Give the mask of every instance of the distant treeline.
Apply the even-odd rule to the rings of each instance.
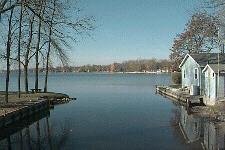
[[[109,65],[85,65],[76,67],[72,66],[62,67],[53,67],[49,68],[51,72],[154,72],[158,71],[167,72],[172,70],[171,65],[171,61],[166,59],[159,60],[155,59],[138,59],[136,60],[131,60],[125,61],[121,63],[116,63],[116,62]]]
[[[49,66],[49,71],[52,72],[158,72],[169,72],[173,71],[172,64],[171,60],[166,59],[162,59],[158,60],[158,59],[153,58],[151,59],[143,59],[131,60],[125,61],[121,63],[117,63],[117,62],[107,65],[93,65],[73,66],[66,66],[62,67],[58,66],[57,67]],[[31,68],[27,71],[30,72],[35,72],[35,68]],[[45,69],[43,68],[39,68],[40,73],[41,72],[45,72]],[[16,72],[19,70],[13,69],[12,72]],[[3,70],[1,72],[5,72],[7,71]]]

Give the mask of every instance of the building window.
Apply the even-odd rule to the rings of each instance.
[[[197,79],[198,79],[198,71],[197,67],[194,71],[194,78]]]
[[[198,125],[196,121],[195,124],[195,128],[194,129],[197,134],[198,131]]]
[[[215,74],[215,73],[213,73],[212,75],[214,78]]]
[[[184,69],[184,79],[186,75],[186,71]]]

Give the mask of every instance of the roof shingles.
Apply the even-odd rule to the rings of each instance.
[[[217,64],[218,62],[218,53],[201,53],[199,54],[190,54],[191,57],[202,67],[204,67],[208,64]],[[219,63],[221,64],[225,64],[225,53],[219,53]]]

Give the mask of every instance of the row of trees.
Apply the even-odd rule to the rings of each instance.
[[[70,66],[72,67],[57,67],[55,68],[53,67],[49,69],[53,72],[147,72],[147,71],[151,72],[161,70],[166,70],[171,71],[171,62],[170,60],[162,59],[164,60],[159,60],[152,58],[154,59],[143,59],[131,60],[125,61],[121,63],[115,63],[108,65],[87,65],[76,67]]]
[[[223,13],[225,4],[222,1],[218,0],[210,0],[207,4],[207,8],[213,8],[216,10],[216,13],[209,13],[206,11],[194,13],[186,25],[184,31],[176,36],[174,40],[173,45],[171,49],[170,59],[173,61],[173,68],[179,71],[178,67],[185,54],[190,53],[210,53],[216,51],[218,51],[219,48],[223,54],[224,52],[224,46],[223,42],[224,36],[224,20],[225,14]],[[212,11],[211,9],[209,10]]]
[[[71,49],[70,44],[72,42],[76,42],[79,34],[80,35],[88,34],[94,28],[93,24],[94,20],[92,17],[82,17],[79,12],[79,8],[70,8],[71,1],[67,0],[0,0],[0,14],[1,18],[0,23],[0,30],[1,34],[0,41],[0,57],[3,61],[7,71],[6,74],[6,95],[5,99],[8,103],[9,80],[10,76],[10,65],[15,62],[18,66],[18,95],[20,98],[21,88],[21,69],[24,69],[25,92],[29,92],[28,78],[29,68],[31,65],[35,67],[35,89],[39,89],[39,66],[41,62],[45,67],[45,79],[44,92],[47,92],[49,65],[55,61],[60,60],[63,66],[68,66],[68,61],[67,50]]]

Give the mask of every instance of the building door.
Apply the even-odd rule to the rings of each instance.
[[[224,89],[223,88],[224,94],[224,98],[225,96],[225,75],[223,78],[224,83],[223,87]]]
[[[205,82],[206,93],[205,93],[208,98],[210,98],[210,86],[211,80],[209,79],[211,79],[210,75],[210,71],[208,70],[206,74],[204,75],[206,75]]]

